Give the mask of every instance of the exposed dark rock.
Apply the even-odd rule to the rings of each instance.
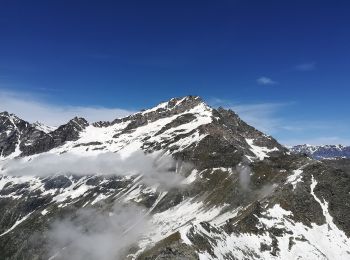
[[[44,187],[46,190],[51,189],[57,189],[64,188],[68,187],[72,185],[72,182],[67,177],[60,175],[61,176],[52,177],[44,179]]]

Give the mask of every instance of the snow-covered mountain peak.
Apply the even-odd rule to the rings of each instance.
[[[199,96],[184,96],[186,97],[177,98],[173,98],[168,101],[164,102],[161,103],[154,107],[153,108],[144,110],[140,113],[144,115],[149,113],[156,112],[160,112],[169,111],[177,109],[182,111],[185,109],[189,109],[199,105],[200,104],[206,105],[203,101]]]
[[[306,154],[316,159],[324,159],[345,158],[350,158],[350,147],[339,144],[337,145],[316,145],[304,144],[302,145],[297,145],[290,148],[290,150],[294,153],[301,153]]]
[[[10,113],[6,111],[0,113],[0,120],[4,121],[3,122],[7,120],[12,124],[17,124],[21,123],[22,120],[14,114]]]
[[[147,150],[171,149],[172,152],[182,150],[204,138],[206,134],[200,132],[200,128],[205,125],[212,123],[213,119],[213,110],[208,106],[198,97],[187,96],[183,98],[174,98],[155,107],[129,116],[124,118],[117,119],[110,123],[100,122],[87,126],[81,131],[80,136],[77,140],[60,148],[63,149],[73,149],[89,151],[93,153],[97,153],[103,151],[108,151],[117,152],[125,155],[140,149]],[[180,133],[182,138],[178,140],[176,138]],[[87,148],[85,144],[91,144]]]
[[[42,131],[46,133],[49,133],[55,130],[56,129],[58,128],[54,126],[48,126],[38,121],[37,121],[33,123],[32,126],[40,131]]]
[[[117,119],[112,122],[107,124],[113,124],[128,120],[137,120],[141,118],[149,122],[157,120],[161,118],[168,117],[188,112],[203,113],[207,113],[212,110],[200,97],[196,96],[186,96],[179,98],[173,98],[168,101],[159,104],[149,109],[145,109],[141,111],[126,117]],[[102,124],[103,126],[106,122]]]
[[[54,260],[70,259],[79,240],[84,242],[82,260],[96,251],[104,253],[93,259],[106,259],[106,255],[112,259],[194,259],[348,259],[350,255],[350,225],[344,216],[350,216],[349,198],[350,176],[343,172],[328,168],[325,164],[303,156],[291,154],[275,140],[245,123],[232,111],[221,108],[217,109],[211,108],[198,97],[189,96],[181,98],[174,98],[155,107],[111,122],[100,122],[89,124],[85,119],[77,117],[49,132],[5,113],[0,119],[0,209],[3,216],[0,220],[0,251],[6,259],[49,258]],[[105,254],[106,250],[95,250],[95,237],[99,245],[106,243],[108,248],[115,248],[115,241],[129,241],[117,255]],[[148,177],[147,172],[155,172],[156,158],[168,158],[170,163],[165,170]],[[77,240],[69,236],[58,244],[55,235],[67,235],[78,232]],[[140,212],[123,213],[136,205],[141,208]],[[95,220],[101,220],[107,229],[100,230]],[[143,236],[128,237],[137,230]],[[53,223],[64,224],[56,230]],[[163,188],[162,183],[175,184]]]
[[[154,107],[111,122],[98,122],[90,124],[83,118],[76,117],[65,124],[53,129],[37,124],[29,125],[24,121],[24,125],[17,137],[17,144],[8,148],[4,154],[9,156],[15,149],[22,152],[22,156],[51,151],[57,153],[64,153],[68,151],[83,154],[96,154],[104,152],[115,152],[126,155],[138,150],[143,150],[148,152],[162,150],[172,154],[182,153],[195,147],[213,141],[213,150],[219,149],[218,142],[223,142],[221,146],[230,145],[242,154],[245,154],[249,160],[256,158],[261,160],[275,153],[284,152],[283,148],[273,139],[258,131],[244,122],[232,111],[221,108],[217,110],[210,107],[199,96],[187,96],[179,98],[173,98]]]

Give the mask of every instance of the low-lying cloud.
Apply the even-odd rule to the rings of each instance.
[[[269,195],[276,189],[277,185],[273,183],[267,183],[261,187],[259,188],[255,188],[253,191],[251,188],[251,180],[252,176],[254,173],[249,165],[241,163],[237,165],[236,170],[238,173],[238,178],[241,189],[246,192],[251,191],[255,192],[256,195],[259,200]]]
[[[97,259],[112,260],[124,259],[128,253],[128,249],[145,233],[150,229],[151,225],[146,213],[145,209],[134,205],[115,204],[111,211],[102,212],[97,209],[80,209],[73,217],[54,222],[46,235],[48,242],[48,259],[53,260],[67,259],[74,260],[93,260]]]
[[[97,259],[110,260],[124,259],[130,250],[151,227],[149,219],[149,209],[136,205],[131,202],[126,203],[116,202],[111,210],[107,204],[102,207],[90,208],[83,208],[63,219],[55,221],[44,235],[47,245],[46,250],[48,254],[47,258],[51,260],[93,260]],[[92,156],[83,156],[70,153],[58,154],[45,153],[31,158],[14,159],[3,165],[1,170],[11,176],[36,176],[45,177],[59,174],[81,176],[98,174],[107,176],[116,175],[121,176],[142,175],[142,181],[147,185],[158,185],[158,190],[166,190],[181,184],[184,178],[184,171],[191,170],[191,165],[180,161],[176,161],[169,155],[159,154],[145,154],[141,151],[132,154],[126,158],[122,158],[119,154],[109,152]]]
[[[244,191],[248,191],[250,189],[249,184],[250,186],[251,177],[252,171],[251,173],[251,168],[247,165],[246,165],[241,164],[237,165],[236,169],[238,173],[239,181],[241,187]]]
[[[179,167],[185,162],[177,162],[170,156],[158,154],[145,154],[141,151],[132,154],[126,158],[122,158],[119,154],[110,152],[88,156],[83,156],[71,153],[55,154],[47,153],[39,155],[30,159],[24,158],[10,161],[1,168],[7,174],[15,176],[36,176],[43,177],[61,174],[82,176],[91,175],[116,175],[120,176],[135,175],[142,175],[143,182],[150,185],[157,184],[167,187],[172,187],[178,185],[183,179],[181,169],[186,169],[189,167]],[[178,167],[180,172],[176,172]]]

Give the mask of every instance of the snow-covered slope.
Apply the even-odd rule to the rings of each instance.
[[[303,156],[291,154],[275,140],[243,122],[233,111],[208,107],[199,97],[189,96],[181,98],[174,98],[155,107],[111,122],[88,123],[84,118],[74,118],[66,124],[49,131],[44,131],[8,113],[2,113],[0,117],[1,170],[0,191],[0,252],[5,259],[72,259],[119,259],[350,259],[350,246],[348,237],[350,233],[350,223],[344,216],[350,215],[349,196],[350,180],[348,174]]]
[[[38,121],[35,122],[31,125],[37,129],[37,130],[47,133],[49,133],[55,130],[58,127],[48,126]]]

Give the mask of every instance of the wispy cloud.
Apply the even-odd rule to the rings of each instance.
[[[280,108],[288,104],[278,103],[258,103],[256,104],[239,104],[231,106],[232,110],[237,112],[243,120],[262,131],[272,134],[276,132],[280,127],[282,123],[282,119],[278,117],[277,113],[282,109]]]
[[[259,78],[255,81],[260,85],[275,85],[279,83],[275,81],[268,77],[263,76]]]
[[[44,99],[40,99],[29,93],[22,93],[0,89],[0,111],[7,111],[15,114],[21,118],[30,122],[40,121],[41,122],[48,125],[55,126],[65,123],[69,120],[76,116],[84,117],[91,122],[107,120],[111,120],[131,114],[134,111],[118,108],[109,108],[97,106],[71,106],[51,104]]]
[[[233,102],[216,98],[210,101],[210,104],[215,107],[220,106],[231,109],[235,112],[245,121],[249,124],[264,132],[271,134],[275,133],[280,130],[283,125],[283,119],[279,117],[278,113],[285,107],[293,104],[292,102],[278,103],[244,103],[246,104]]]
[[[295,68],[296,70],[301,71],[311,71],[316,69],[316,63],[314,62],[307,62],[309,63],[304,63],[296,65]]]
[[[287,115],[286,111],[296,104],[295,102],[265,103],[240,103],[214,98],[208,102],[214,107],[220,106],[231,109],[235,112],[246,122],[261,131],[269,134],[278,139],[280,143],[288,146],[292,145],[308,143],[309,144],[350,144],[350,140],[345,137],[347,128],[346,123],[335,120],[332,121],[328,120],[319,121],[312,119],[301,119],[291,118]],[[333,137],[327,134],[333,131]]]

